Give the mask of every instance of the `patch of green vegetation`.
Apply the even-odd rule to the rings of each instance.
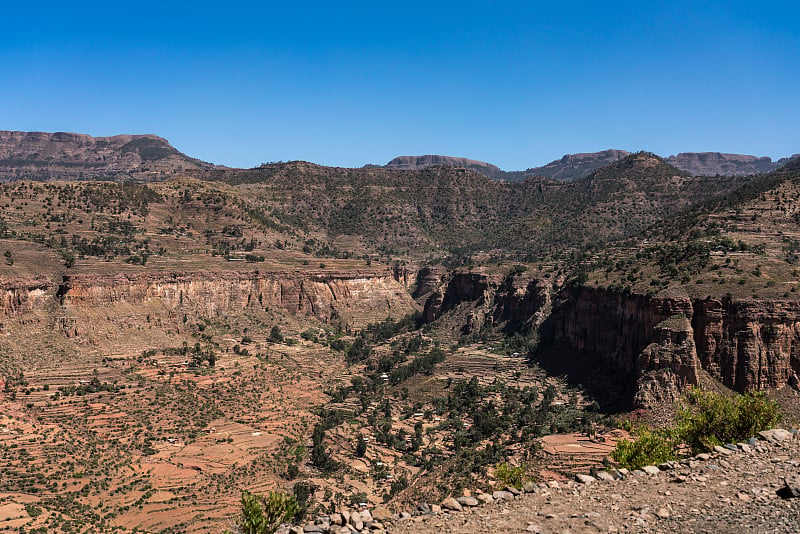
[[[716,445],[743,441],[753,436],[759,431],[770,428],[779,422],[780,414],[777,403],[768,399],[763,392],[750,392],[740,395],[727,396],[693,387],[684,395],[681,407],[672,425],[663,429],[651,430],[643,427],[636,430],[637,439],[633,441],[623,439],[618,442],[611,456],[621,467],[637,468],[679,458],[682,448],[686,448],[693,454],[710,450]]]

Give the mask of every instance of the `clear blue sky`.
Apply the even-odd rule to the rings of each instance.
[[[800,151],[800,7],[796,1],[501,2],[305,2],[176,2],[170,1],[96,2],[5,2],[0,12],[0,129],[80,132],[95,135],[155,132],[191,156],[231,166],[253,166],[266,161],[303,159],[329,165],[352,166],[386,162],[396,155],[447,154],[489,161],[511,171],[542,164],[566,154],[612,148],[653,151],[664,156],[683,151],[724,151],[783,157]]]

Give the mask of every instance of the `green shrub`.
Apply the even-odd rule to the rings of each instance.
[[[653,431],[642,427],[637,432],[638,437],[634,442],[626,439],[619,440],[611,454],[612,459],[622,467],[633,469],[638,469],[644,466],[657,464],[677,458],[675,451],[676,442],[668,430]]]
[[[634,441],[620,440],[611,454],[612,459],[623,467],[638,468],[677,458],[678,447],[685,446],[694,454],[711,449],[716,445],[747,440],[759,431],[773,427],[780,419],[778,404],[768,399],[763,392],[749,392],[743,395],[726,396],[696,387],[688,388],[672,427],[660,430],[639,429],[636,433],[639,437]]]
[[[496,465],[495,477],[496,479],[506,485],[517,489],[521,489],[525,481],[525,470],[521,467],[511,466],[506,462],[502,462]]]
[[[779,409],[777,403],[768,399],[763,392],[749,392],[743,395],[725,396],[698,388],[690,388],[686,394],[676,420],[676,430],[682,441],[695,453],[710,449],[717,445],[745,440],[754,435],[759,431],[773,427],[779,420]]]
[[[241,497],[242,507],[242,512],[237,522],[237,526],[243,534],[273,534],[281,524],[291,521],[301,510],[295,497],[282,492],[274,492],[270,491],[265,495],[254,495],[244,490]]]

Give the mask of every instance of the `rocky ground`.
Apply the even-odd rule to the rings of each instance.
[[[365,530],[405,533],[484,533],[525,532],[548,533],[585,533],[604,532],[791,533],[800,532],[800,435],[778,430],[765,433],[747,444],[734,445],[668,465],[653,466],[631,473],[605,473],[596,477],[578,476],[584,481],[531,484],[517,495],[504,491],[448,499],[439,506],[422,504],[413,513],[403,512],[400,517],[382,523],[357,520]],[[304,532],[353,532],[352,528],[332,526],[322,530],[318,525],[307,525]]]

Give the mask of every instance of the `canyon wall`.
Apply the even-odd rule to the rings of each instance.
[[[713,298],[699,299],[686,296],[651,296],[587,287],[562,287],[554,281],[520,276],[494,277],[473,272],[455,274],[439,293],[434,292],[425,307],[424,318],[430,321],[459,308],[465,333],[489,326],[498,327],[507,333],[524,332],[540,326],[541,348],[557,347],[562,360],[573,358],[577,365],[598,360],[623,376],[634,377],[632,405],[642,407],[675,400],[686,386],[700,383],[703,377],[709,377],[736,391],[800,386],[800,300],[753,300],[733,301]],[[569,370],[569,361],[561,367]]]
[[[294,314],[311,315],[325,322],[336,317],[348,320],[356,326],[385,319],[388,315],[399,316],[414,311],[416,305],[406,290],[389,271],[358,271],[343,273],[238,272],[131,273],[108,275],[83,275],[65,276],[60,283],[44,280],[6,282],[0,285],[0,317],[12,317],[56,304],[67,314],[80,314],[82,310],[96,310],[109,309],[117,305],[139,306],[154,303],[177,312],[193,312],[206,317],[217,317],[256,308],[266,309],[275,308]]]

